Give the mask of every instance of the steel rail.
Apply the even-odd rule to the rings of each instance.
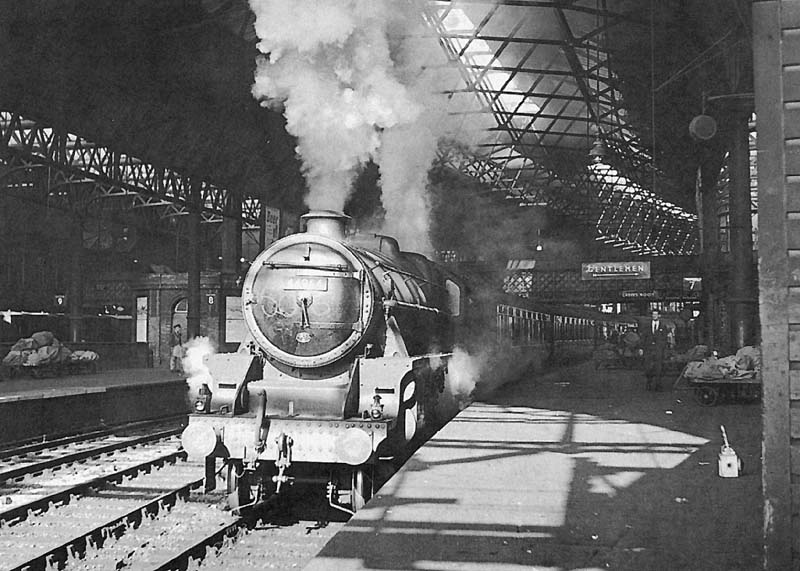
[[[118,537],[124,530],[133,525],[138,525],[148,515],[157,515],[161,509],[173,508],[179,497],[187,497],[192,490],[201,486],[204,480],[200,479],[189,483],[179,488],[163,494],[144,505],[136,508],[123,515],[71,539],[66,542],[15,567],[10,571],[37,570],[45,570],[51,568],[61,568],[69,558],[85,553],[90,540],[98,547],[102,547],[105,540],[113,536]]]
[[[148,435],[125,439],[112,443],[37,462],[31,464],[4,470],[0,468],[0,483],[38,473],[52,468],[71,464],[112,452],[136,446],[140,444],[161,440],[181,433],[183,428],[175,428]]]
[[[195,560],[202,561],[206,554],[208,547],[212,547],[219,544],[226,538],[235,536],[241,528],[247,526],[250,520],[244,517],[242,517],[207,536],[192,546],[184,550],[179,554],[154,569],[154,571],[167,571],[182,570],[187,568],[191,560]]]
[[[66,435],[48,440],[42,440],[42,436],[35,438],[0,444],[0,461],[13,457],[36,452],[84,440],[89,441],[93,439],[111,435],[118,431],[133,430],[170,422],[184,421],[188,418],[186,414],[164,416],[160,418],[110,425],[106,428],[83,433]]]
[[[58,447],[82,441],[88,442],[93,440],[102,438],[113,434],[113,429],[104,429],[77,435],[67,436],[51,440],[45,441],[38,440],[37,442],[0,450],[0,460],[4,460],[15,457],[31,454]]]
[[[187,454],[182,450],[178,450],[113,473],[97,477],[40,498],[34,501],[0,512],[0,524],[17,523],[32,515],[46,511],[52,506],[63,503],[68,503],[73,496],[84,494],[88,490],[104,486],[129,476],[133,476],[148,470],[154,466],[162,465],[169,462],[173,462],[179,459],[186,458]]]

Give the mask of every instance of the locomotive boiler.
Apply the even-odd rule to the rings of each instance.
[[[255,259],[243,283],[241,300],[248,335],[236,353],[211,355],[205,360],[209,373],[197,397],[181,442],[191,458],[205,458],[207,487],[211,486],[221,461],[226,465],[229,501],[236,511],[254,505],[298,482],[325,483],[329,504],[352,514],[370,498],[376,480],[388,461],[402,456],[414,443],[426,438],[457,412],[445,393],[448,382],[448,361],[460,329],[467,326],[464,314],[467,292],[464,284],[455,276],[421,255],[401,251],[396,240],[385,236],[345,237],[346,216],[332,211],[317,211],[305,215],[307,231],[277,240]]]

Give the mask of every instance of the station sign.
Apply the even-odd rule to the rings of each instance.
[[[624,299],[655,299],[660,297],[659,292],[655,291],[620,291],[620,297]]]
[[[700,292],[702,289],[702,278],[698,277],[682,277],[682,284],[684,292]]]
[[[581,263],[581,280],[640,279],[648,279],[651,277],[649,261],[639,261],[635,262],[607,262]]]

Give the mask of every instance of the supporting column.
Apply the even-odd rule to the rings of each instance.
[[[85,270],[83,266],[83,244],[81,223],[79,219],[73,222],[70,252],[70,266],[69,287],[67,300],[69,317],[69,342],[78,343],[82,341],[83,333],[83,282],[82,277]]]
[[[259,250],[263,252],[266,247],[266,239],[267,217],[267,208],[266,204],[262,198],[261,205],[259,216]]]
[[[755,317],[754,312],[757,295],[754,278],[751,206],[749,139],[749,120],[751,113],[749,107],[733,109],[729,116],[732,123],[731,127],[729,203],[730,229],[730,290],[728,298],[729,306],[730,340],[733,350],[755,343]]]
[[[713,348],[718,346],[721,323],[718,301],[720,297],[718,276],[719,272],[718,262],[720,254],[719,241],[719,220],[717,214],[718,203],[716,190],[724,155],[722,151],[715,146],[706,148],[704,159],[700,167],[699,186],[700,198],[699,203],[701,227],[701,268],[703,281],[702,288],[701,342]]]
[[[200,312],[201,298],[200,279],[201,265],[200,260],[201,250],[200,246],[201,232],[201,195],[199,183],[193,183],[191,190],[191,196],[189,208],[188,249],[187,288],[187,299],[188,303],[187,312],[187,338],[191,339],[200,335]]]
[[[240,262],[242,255],[242,247],[241,198],[234,193],[230,193],[228,207],[226,214],[222,221],[221,238],[221,253],[222,261],[221,268],[224,273],[234,275],[238,273]]]
[[[796,121],[787,104],[800,102],[796,70],[800,57],[795,42],[783,43],[783,26],[800,30],[800,13],[795,9],[783,14],[783,4],[796,7],[798,3],[775,1],[753,2],[753,31],[755,103],[757,118],[759,224],[759,302],[762,348],[763,419],[762,428],[762,478],[764,502],[764,570],[794,569],[800,558],[797,553],[798,535],[792,514],[797,512],[798,501],[793,497],[792,474],[799,469],[792,466],[792,458],[799,459],[800,447],[792,437],[800,434],[800,419],[790,411],[791,400],[800,396],[800,348],[796,328],[800,326],[800,296],[797,292],[800,281],[791,278],[800,259],[788,253],[799,248],[800,186],[796,181],[800,170],[800,162],[793,145],[787,145],[787,139],[796,139]]]

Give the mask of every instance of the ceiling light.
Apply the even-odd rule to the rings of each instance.
[[[593,163],[601,163],[606,155],[606,148],[603,140],[598,137],[595,139],[589,152],[589,155]]]

